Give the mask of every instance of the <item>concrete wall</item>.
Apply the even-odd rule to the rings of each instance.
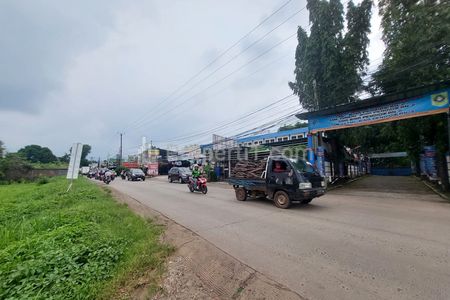
[[[67,173],[67,169],[34,169],[30,171],[30,177],[34,178],[38,177],[42,177],[65,176]]]

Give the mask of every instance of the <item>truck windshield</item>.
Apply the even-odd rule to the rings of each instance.
[[[302,159],[290,159],[291,162],[296,170],[302,173],[306,172],[307,173],[317,173],[317,171],[313,165],[308,162],[307,162]]]

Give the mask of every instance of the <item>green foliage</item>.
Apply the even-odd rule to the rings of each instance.
[[[45,177],[40,177],[37,181],[37,183],[36,181],[37,185],[42,185],[46,184],[50,182],[49,178]]]
[[[20,181],[24,179],[29,179],[29,174],[33,166],[21,156],[15,153],[8,153],[4,158],[0,159],[0,182],[9,182]]]
[[[290,130],[299,128],[303,128],[308,127],[308,123],[298,121],[300,122],[298,122],[294,124],[281,126],[278,130],[278,132]]]
[[[361,76],[365,75],[366,67],[368,63],[367,48],[369,42],[368,35],[370,31],[370,21],[372,0],[363,0],[360,5],[355,5],[352,1],[348,1],[346,19],[347,30],[344,32],[344,8],[339,0],[308,0],[307,5],[310,15],[309,19],[312,24],[309,37],[304,28],[298,27],[298,45],[296,50],[295,81],[289,83],[291,88],[299,97],[301,105],[308,110],[315,110],[350,102],[355,100],[354,96],[357,91],[361,89],[363,84]]]
[[[382,93],[399,92],[410,88],[450,79],[450,6],[438,1],[416,1],[382,0],[379,4],[382,20],[383,40],[387,46],[380,69],[375,73],[371,88],[373,94]],[[442,114],[433,116],[410,119],[363,128],[355,128],[348,131],[346,137],[346,141],[358,139],[362,146],[372,152],[399,151],[407,151],[412,159],[417,160],[422,147],[426,145],[436,145],[438,150],[442,154],[446,151],[448,142],[446,116]]]
[[[67,163],[67,165],[70,161],[70,155],[67,153],[64,154],[64,155],[58,158],[59,161],[65,163]]]
[[[28,145],[18,151],[18,154],[22,155],[24,157],[29,161],[33,163],[49,163],[57,161],[57,159],[50,149],[46,147],[42,147],[38,145]]]
[[[449,79],[450,73],[450,6],[438,1],[417,1],[381,0],[379,4],[382,20],[383,40],[387,46],[380,69],[375,73],[373,81],[370,85],[371,93],[378,94],[396,92],[400,92],[409,88],[420,86],[443,80]],[[407,151],[411,159],[417,161],[424,145],[436,145],[441,157],[440,160],[442,165],[443,159],[442,154],[447,150],[447,123],[445,114],[440,115],[402,120],[394,122],[344,130],[331,134],[339,139],[342,144],[352,147],[360,146],[360,150],[367,153],[377,153],[397,151]],[[441,168],[441,176],[445,175]]]
[[[83,179],[76,181],[71,192],[65,193],[67,181],[62,178],[56,178],[43,185],[27,184],[0,186],[0,225],[0,299],[92,299],[97,298],[112,299],[115,291],[131,277],[142,275],[144,271],[154,270],[155,276],[161,273],[164,261],[171,249],[158,243],[161,228],[134,215],[124,206],[117,203],[106,193],[88,181]]]
[[[0,159],[1,159],[3,158],[5,154],[5,149],[4,144],[0,139]]]
[[[122,166],[118,166],[115,170],[116,174],[119,175],[121,175],[119,174],[123,171],[129,171],[129,168]]]
[[[381,67],[374,77],[375,79],[372,83],[372,89],[374,93],[386,93],[400,91],[409,88],[423,85],[450,78],[450,5],[444,1],[421,1],[381,0],[379,4],[382,20],[383,40],[387,46]]]
[[[68,163],[62,162],[56,161],[58,162],[48,163],[33,163],[31,164],[34,170],[35,169],[67,169],[68,167]]]
[[[86,144],[84,144],[82,148],[82,151],[80,165],[83,166],[88,166],[89,164],[89,160],[87,160],[87,157],[91,151],[91,146]]]

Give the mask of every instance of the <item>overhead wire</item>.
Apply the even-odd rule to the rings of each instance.
[[[284,2],[281,6],[270,14],[243,36],[230,46],[224,51],[223,51],[215,58],[209,63],[202,68],[202,69],[192,76],[185,82],[173,91],[166,97],[161,101],[154,107],[151,109],[154,109],[166,102],[174,95],[191,82],[211,66],[235,47],[248,37],[259,28],[280,11],[289,4],[293,0],[289,0]],[[150,110],[139,119],[145,118],[146,114],[152,110]]]

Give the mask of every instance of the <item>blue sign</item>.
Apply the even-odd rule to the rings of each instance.
[[[433,146],[425,146],[424,149],[424,162],[425,172],[428,177],[433,180],[437,180],[438,178],[436,160],[436,148],[433,144]]]
[[[317,167],[321,176],[325,176],[325,158],[324,147],[319,146],[317,149]]]
[[[407,99],[363,109],[324,116],[312,117],[308,120],[309,131],[314,132],[332,130],[373,124],[428,115],[442,113],[448,111],[450,89],[446,89],[437,92],[429,93],[423,96]]]

